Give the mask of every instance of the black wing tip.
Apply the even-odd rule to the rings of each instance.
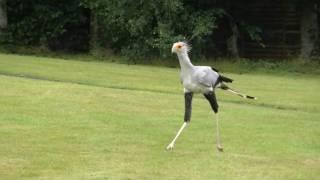
[[[227,77],[220,75],[221,82],[222,81],[228,83],[232,83],[233,81],[234,80]]]
[[[213,67],[211,67],[212,70],[218,72],[219,72],[219,70]]]

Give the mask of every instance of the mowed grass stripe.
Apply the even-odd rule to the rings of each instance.
[[[101,86],[111,86],[132,88],[139,89],[146,89],[152,91],[177,92],[181,90],[181,86],[173,86],[180,83],[177,77],[176,69],[170,69],[156,68],[149,66],[136,66],[96,62],[86,62],[46,58],[28,57],[5,55],[0,55],[0,70],[2,74],[9,74],[20,75],[38,78],[42,78],[62,81],[77,82],[85,84],[93,84]]]
[[[0,54],[0,72],[3,74],[65,82],[71,82],[79,84],[113,88],[126,89],[155,92],[171,94],[181,94],[182,87],[179,81],[179,69],[177,69],[146,66],[117,64],[97,62],[87,62],[27,56],[3,55]],[[236,80],[231,86],[245,93],[258,97],[258,101],[246,101],[228,94],[224,92],[218,91],[220,101],[258,106],[283,110],[300,111],[313,112],[320,111],[319,104],[320,95],[314,91],[320,88],[320,84],[318,83],[319,75],[289,74],[280,73],[281,75],[277,76],[273,74],[241,74],[223,73]]]
[[[53,79],[45,77],[29,75],[19,74],[10,73],[4,72],[6,73],[0,72],[0,75],[5,76],[13,77],[30,79],[37,80],[48,81],[55,82],[68,83],[82,85],[88,86],[92,86],[104,88],[121,89],[127,90],[142,91],[160,93],[173,94],[177,94],[177,93],[165,91],[150,89],[137,88],[131,87],[115,86],[109,85],[111,86],[104,85],[100,85],[88,82],[75,81],[71,80],[70,81],[57,79]]]
[[[164,91],[155,90],[143,89],[127,87],[115,86],[108,86],[100,85],[89,83],[73,81],[68,81],[55,79],[51,79],[44,77],[35,77],[31,75],[15,74],[5,73],[1,73],[0,71],[0,76],[6,76],[13,77],[30,79],[46,81],[75,84],[89,86],[93,86],[103,88],[119,89],[135,91],[141,91],[159,93],[181,95],[181,91],[180,93],[176,92]],[[256,106],[264,108],[269,108],[279,110],[304,111],[302,110],[304,109],[300,109],[293,107],[289,106],[277,105],[263,103],[257,102],[250,102],[253,100],[244,100],[231,94],[228,95],[233,96],[234,96],[236,100],[225,100],[223,99],[218,101],[229,103],[233,103],[250,106]],[[222,91],[219,88],[218,91]],[[195,98],[199,97],[200,96],[196,96]]]

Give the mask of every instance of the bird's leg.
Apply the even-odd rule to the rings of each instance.
[[[187,126],[191,119],[192,104],[192,100],[193,94],[192,92],[188,92],[184,94],[185,98],[185,107],[184,122],[182,126],[179,130],[176,135],[172,141],[167,147],[166,149],[169,150],[174,148],[175,142],[178,138],[182,132],[185,127]]]
[[[212,91],[213,92],[209,92],[205,94],[204,95],[209,102],[211,106],[211,107],[214,112],[216,116],[216,134],[217,132],[216,136],[217,146],[218,151],[223,152],[223,148],[221,144],[220,133],[219,128],[219,124],[218,111],[219,107],[216,99],[215,93]]]
[[[184,122],[182,126],[179,130],[178,132],[172,141],[167,147],[166,149],[169,150],[174,148],[175,142],[180,135],[183,130],[187,125],[187,122]]]
[[[216,135],[217,147],[218,151],[223,152],[223,148],[221,144],[220,133],[219,126],[219,122],[218,113],[214,113],[216,114]]]

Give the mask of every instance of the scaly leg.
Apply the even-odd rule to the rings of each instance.
[[[185,107],[184,122],[182,126],[179,130],[175,137],[172,141],[167,147],[166,149],[169,150],[173,149],[175,144],[175,142],[178,138],[182,132],[183,130],[187,125],[190,121],[191,117],[192,105],[192,100],[193,94],[192,92],[189,92],[185,93]]]
[[[223,152],[223,148],[221,144],[220,133],[219,126],[219,122],[218,113],[216,113],[216,134],[217,148],[218,151]]]
[[[215,93],[212,91],[213,92],[209,92],[205,94],[204,95],[209,102],[211,106],[212,109],[216,115],[216,135],[217,147],[218,151],[223,152],[223,148],[221,144],[220,133],[219,128],[219,124],[218,111],[219,107],[216,99]]]
[[[167,147],[167,148],[165,149],[170,150],[174,148],[175,142],[180,135],[183,130],[187,125],[187,122],[184,122],[182,126],[179,130],[175,137],[172,141]]]

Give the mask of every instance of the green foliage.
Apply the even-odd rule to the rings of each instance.
[[[107,1],[103,0],[97,0],[91,1],[87,0],[83,0],[82,5],[89,8],[97,14],[99,18],[100,28],[101,34],[106,35],[102,38],[103,44],[107,43],[115,50],[129,56],[155,56],[167,57],[171,46],[174,41],[191,39],[193,41],[198,42],[203,41],[207,36],[211,34],[216,26],[216,16],[214,9],[204,11],[191,7],[186,6],[181,0],[151,1],[151,0],[142,1],[112,0]]]
[[[261,38],[261,33],[263,32],[261,28],[257,26],[246,24],[248,23],[242,22],[240,25],[244,32],[246,32],[251,40],[258,42],[261,45],[259,46],[265,47],[265,46],[262,41],[263,41],[262,36]]]
[[[211,47],[215,47],[214,35],[216,28],[222,28],[226,32],[230,31],[230,27],[217,27],[222,23],[218,20],[225,21],[228,19],[233,21],[240,26],[240,31],[247,33],[252,40],[262,42],[260,35],[261,29],[246,23],[246,18],[238,12],[245,11],[244,3],[250,3],[250,0],[239,1],[175,0],[152,1],[152,0],[133,1],[125,0],[71,0],[67,1],[59,0],[52,1],[48,0],[10,0],[8,3],[8,11],[9,25],[5,40],[5,44],[28,46],[39,46],[56,50],[65,49],[88,50],[90,34],[89,30],[90,20],[90,13],[95,14],[98,23],[97,44],[104,48],[109,48],[114,52],[128,56],[132,59],[139,57],[143,57],[147,58],[154,57],[166,58],[171,56],[170,49],[173,42],[180,41],[188,41],[194,46],[193,56],[203,55]],[[222,36],[221,40],[225,41],[231,33],[225,33],[227,37]]]
[[[8,3],[8,17],[9,23],[8,30],[9,34],[8,35],[7,42],[12,43],[18,45],[37,46],[41,45],[48,46],[54,41],[68,32],[67,31],[80,24],[85,23],[87,18],[83,9],[79,7],[79,0],[71,0],[67,1],[59,0],[52,1],[48,0],[9,0]],[[81,35],[76,33],[77,31],[73,34]]]

